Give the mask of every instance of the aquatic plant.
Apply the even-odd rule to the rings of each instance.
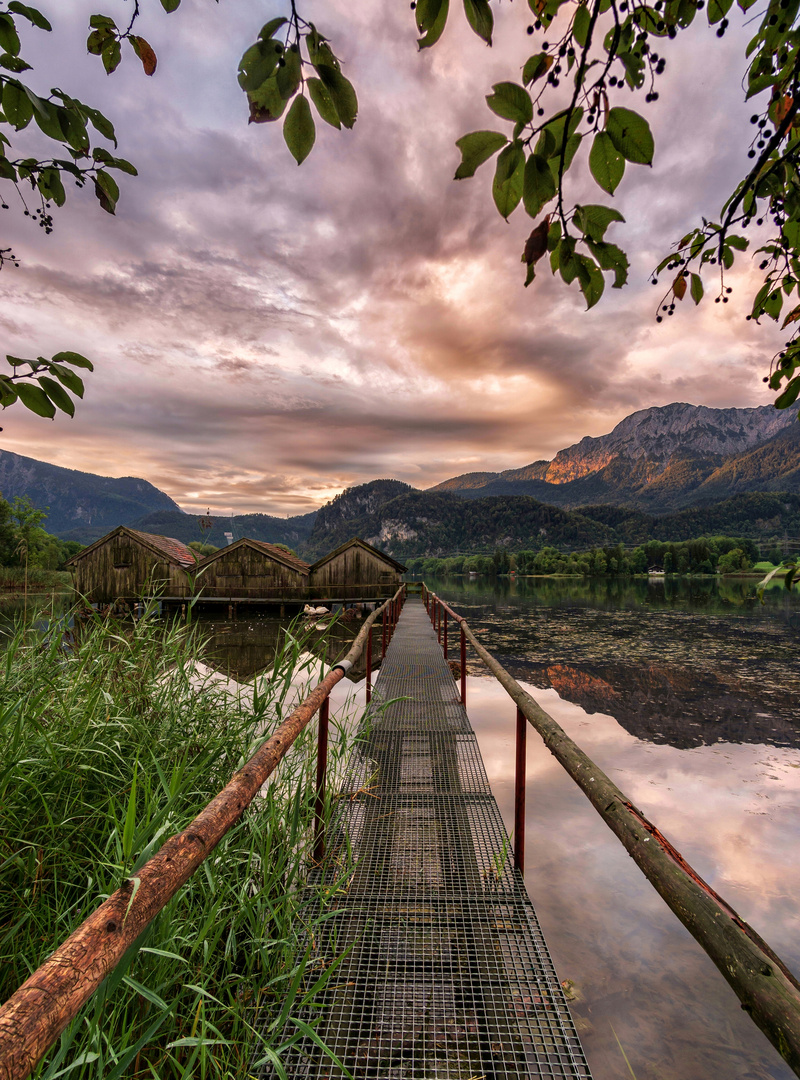
[[[99,903],[141,866],[166,838],[185,827],[294,705],[304,685],[316,681],[318,665],[298,627],[286,634],[270,671],[240,690],[202,664],[203,640],[198,630],[149,618],[122,623],[94,618],[83,624],[19,622],[4,638],[0,660],[0,1000],[4,1000]],[[179,894],[169,903],[53,1047],[35,1075],[51,1080],[68,1073],[71,1079],[102,1077],[245,1077],[256,1058],[279,1061],[288,1005],[306,1001],[329,977],[331,958],[317,956],[312,919],[323,917],[304,875],[313,838],[314,794],[310,767],[314,757],[314,730],[304,731],[267,788]],[[332,718],[329,767],[335,777],[350,737],[343,721]]]

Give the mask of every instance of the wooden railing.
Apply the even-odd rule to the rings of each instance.
[[[739,998],[742,1006],[793,1070],[800,1077],[800,984],[790,969],[725,900],[708,885],[658,829],[483,646],[465,620],[434,593],[425,588],[423,598],[447,659],[449,622],[458,626],[460,635],[462,703],[466,704],[466,645],[467,641],[517,706],[517,733],[515,795],[515,853],[520,869],[524,864],[525,735],[528,722],[540,734],[549,750],[572,777],[663,899],[711,958]]]
[[[326,776],[329,693],[361,655],[366,643],[371,666],[372,626],[382,617],[382,655],[398,619],[406,589],[402,585],[390,600],[369,615],[348,652],[218,794],[182,832],[167,840],[157,853],[101,905],[97,907],[0,1008],[0,1080],[24,1080],[137,939],[233,827],[314,714],[322,708],[318,736],[315,851],[320,858],[324,852],[323,812]]]

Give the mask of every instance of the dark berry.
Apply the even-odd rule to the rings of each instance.
[[[530,35],[534,33],[534,26],[530,24],[527,28],[527,33]]]

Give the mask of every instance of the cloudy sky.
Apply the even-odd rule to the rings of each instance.
[[[658,48],[669,62],[658,102],[645,107],[657,140],[654,169],[630,166],[613,202],[628,219],[608,235],[632,256],[630,284],[587,312],[581,294],[542,271],[533,286],[524,290],[520,252],[532,224],[521,205],[506,224],[491,204],[491,164],[470,180],[454,183],[458,137],[471,129],[509,127],[490,114],[483,99],[495,81],[514,78],[537,42],[525,33],[531,13],[522,0],[495,2],[496,40],[491,51],[470,32],[457,9],[439,46],[418,54],[413,15],[406,0],[304,0],[300,10],[329,36],[360,96],[355,130],[338,132],[319,122],[315,150],[300,169],[288,153],[278,124],[248,126],[246,101],[236,82],[237,62],[266,19],[283,11],[282,0],[187,0],[169,17],[155,0],[143,0],[139,29],[159,54],[158,73],[148,80],[130,51],[110,78],[85,48],[87,18],[98,9],[124,20],[132,0],[39,0],[55,27],[52,35],[30,32],[22,45],[37,90],[58,86],[104,110],[117,126],[121,154],[138,165],[139,178],[122,177],[117,217],[103,213],[89,192],[73,189],[50,237],[21,216],[8,191],[1,246],[12,245],[23,265],[0,276],[0,322],[4,351],[31,357],[70,348],[91,357],[96,366],[75,419],[40,420],[16,407],[3,415],[2,448],[57,464],[113,476],[142,475],[188,509],[293,514],[315,508],[348,485],[390,476],[423,488],[465,471],[519,467],[590,435],[601,435],[634,409],[680,401],[724,407],[766,404],[772,397],[760,380],[778,343],[775,332],[744,321],[755,278],[746,257],[732,279],[731,304],[690,305],[657,327],[648,271],[700,214],[712,218],[746,164],[752,106],[741,101],[742,48],[753,29],[734,25],[721,42],[706,25]],[[609,201],[582,173],[573,188],[576,201]]]

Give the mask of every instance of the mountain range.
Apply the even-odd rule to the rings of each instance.
[[[597,438],[587,437],[558,453],[552,461],[536,461],[520,469],[494,473],[469,473],[446,480],[430,490],[452,492],[468,499],[497,495],[527,495],[554,505],[571,508],[601,503],[639,507],[656,514],[756,491],[800,491],[800,426],[793,410],[779,411],[770,406],[744,409],[718,409],[679,403],[639,411],[625,418],[609,434]]]
[[[202,539],[219,547],[226,543],[225,533],[289,545],[307,559],[316,558],[357,534],[398,557],[492,551],[497,545],[517,549],[550,545],[567,549],[724,533],[766,540],[800,532],[800,426],[793,411],[780,412],[769,406],[746,409],[718,409],[679,403],[634,412],[603,437],[586,437],[549,460],[502,472],[476,472],[453,477],[424,492],[387,478],[349,488],[317,511],[289,518],[253,514],[211,519],[211,530],[202,530],[197,515],[184,513],[170,497],[141,478],[107,478],[63,468],[0,450],[0,492],[7,499],[26,494],[37,507],[49,507],[46,529],[64,538],[89,543],[120,523],[187,541]]]

